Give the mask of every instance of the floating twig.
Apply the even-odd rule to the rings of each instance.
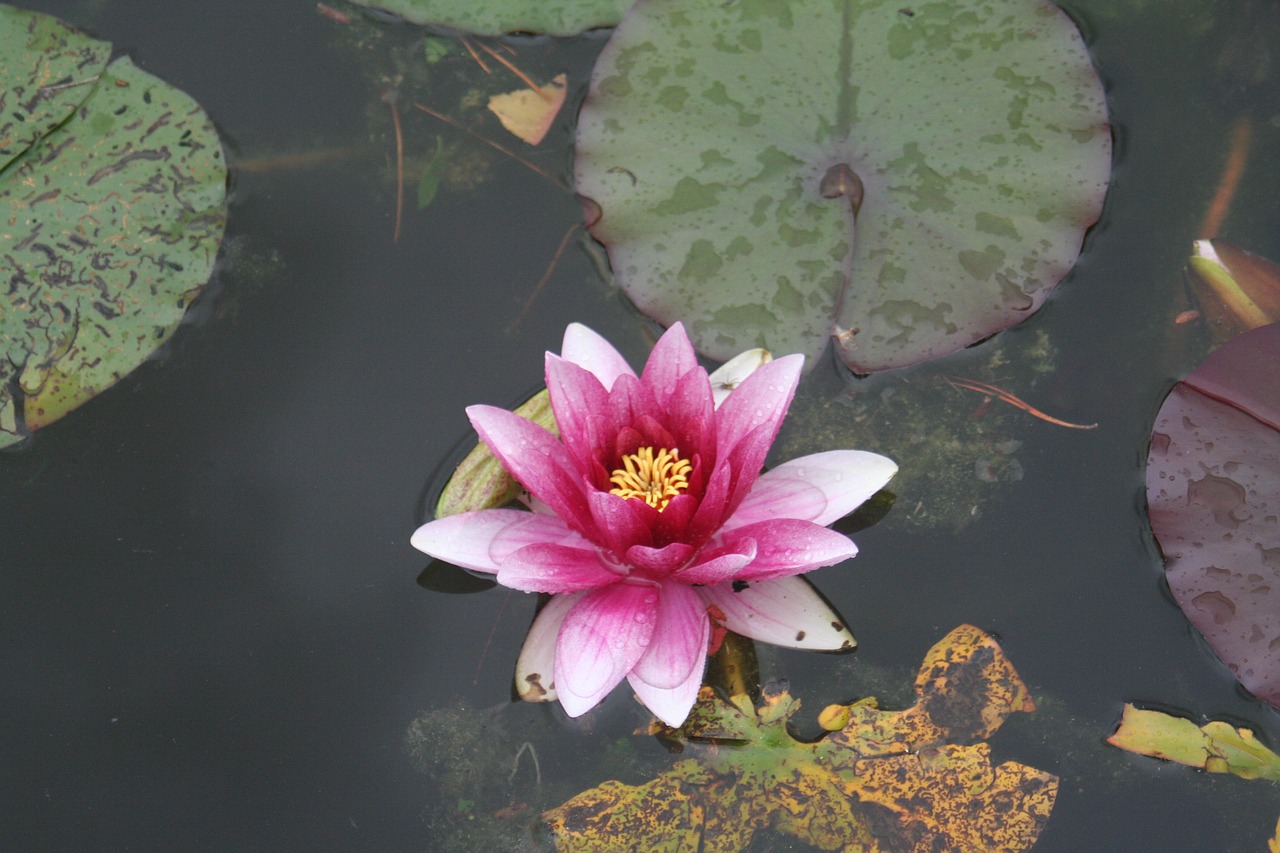
[[[493,74],[490,68],[479,55],[470,39],[464,36],[459,39],[473,59],[482,69],[487,74]]]
[[[544,92],[542,88],[512,62],[482,42],[477,42],[478,46],[514,74],[523,82],[547,101],[553,100],[553,96]]]
[[[943,378],[952,386],[981,393],[990,398],[994,398],[1027,412],[1033,416],[1058,426],[1075,429],[1094,429],[1098,427],[1097,423],[1085,425],[1068,422],[1051,416],[1029,404],[1012,394],[993,385],[975,380],[959,377],[947,376]]]
[[[515,329],[525,317],[544,286],[551,276],[572,237],[583,224],[579,222],[575,222],[567,229],[543,274],[537,283],[517,315],[508,326],[506,330],[509,333]]]
[[[398,243],[401,231],[404,193],[403,138],[400,116],[393,94],[389,93],[383,97],[390,106],[394,128],[396,148],[396,161],[397,183],[395,218],[393,241]]]
[[[542,168],[495,142],[479,134],[452,118],[415,101],[414,106],[424,112],[448,124],[520,163],[563,189],[568,189],[561,181]]]

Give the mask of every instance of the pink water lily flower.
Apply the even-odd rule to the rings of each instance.
[[[849,538],[826,527],[876,493],[896,471],[895,463],[877,454],[843,449],[805,456],[759,473],[799,381],[803,356],[786,356],[753,369],[716,408],[712,385],[679,323],[660,338],[639,378],[607,340],[577,323],[566,330],[561,356],[546,354],[546,382],[560,437],[510,412],[485,405],[467,411],[482,440],[534,499],[535,511],[494,508],[435,519],[417,530],[411,543],[425,553],[465,568],[490,573],[505,587],[553,595],[532,624],[517,666],[517,688],[527,700],[557,700],[573,718],[590,710],[624,678],[652,713],[674,727],[684,722],[700,688],[713,627],[721,626],[754,639],[791,647],[826,650],[850,648],[854,640],[839,618],[798,574],[851,558],[857,550]]]

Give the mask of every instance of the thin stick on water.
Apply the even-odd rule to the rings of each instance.
[[[583,224],[575,222],[567,229],[543,274],[540,278],[519,312],[507,327],[506,331],[510,333],[521,323],[557,266],[572,237]]]
[[[452,118],[415,101],[414,106],[424,112],[448,124],[520,163],[563,189],[568,189],[564,183],[545,170],[528,160],[518,155],[497,143],[484,137]]]
[[[403,135],[399,112],[395,100],[394,93],[388,93],[382,97],[388,103],[391,110],[394,128],[396,153],[397,190],[393,242],[398,243],[401,231],[403,210],[404,192],[403,143]]]
[[[1098,428],[1098,423],[1085,425],[1072,423],[1053,417],[1034,407],[1012,394],[990,384],[960,377],[954,377],[946,376],[946,381],[953,386],[977,392],[999,400],[1022,410],[1038,418],[1050,423],[1067,428],[1087,430]]]
[[[523,82],[536,92],[545,100],[549,102],[553,100],[553,96],[546,92],[525,73],[512,62],[482,42],[477,42],[478,46],[518,77]]]

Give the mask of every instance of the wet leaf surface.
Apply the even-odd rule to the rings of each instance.
[[[907,8],[895,0],[823,0],[807,3],[640,0],[626,15],[600,57],[578,124],[576,169],[577,190],[592,202],[593,234],[607,246],[617,282],[645,313],[665,324],[681,319],[704,354],[720,360],[751,346],[816,356],[833,334],[844,363],[862,373],[918,362],[959,349],[1029,316],[1073,265],[1085,230],[1099,215],[1110,166],[1110,134],[1102,91],[1076,27],[1054,4],[1037,0],[992,0],[963,4],[931,3]]]
[[[499,35],[512,32],[543,33],[553,35],[574,35],[589,29],[612,26],[616,24],[629,4],[629,0],[351,0],[357,5],[372,7],[394,13],[413,23],[437,25],[480,35]]]
[[[1257,739],[1251,729],[1234,727],[1223,721],[1212,721],[1199,728],[1191,720],[1126,704],[1120,726],[1106,741],[1114,746],[1136,753],[1179,763],[1214,773],[1230,773],[1246,779],[1280,780],[1280,758]]]
[[[1012,712],[1035,710],[1025,686],[994,640],[973,626],[960,626],[928,653],[916,682],[917,703],[904,711],[881,710],[873,699],[825,708],[818,720],[829,733],[813,743],[795,740],[786,726],[801,705],[782,686],[767,690],[758,708],[745,695],[725,699],[705,687],[688,722],[674,730],[655,724],[652,732],[705,745],[699,757],[681,761],[664,775],[638,787],[611,780],[544,814],[560,851],[668,850],[738,851],[746,848],[758,830],[770,828],[826,850],[923,851],[933,850],[1014,851],[1029,849],[1041,833],[1052,809],[1059,781],[1054,776],[1014,762],[991,766],[989,746],[980,740],[992,734]]]
[[[1147,468],[1148,509],[1153,531],[1163,551],[1168,584],[1180,607],[1246,689],[1274,706],[1280,707],[1280,508],[1280,327],[1274,323],[1229,340],[1169,393],[1155,420]]]
[[[121,58],[98,72],[99,43],[72,49],[61,25],[8,13],[0,17],[0,41],[32,52],[51,48],[63,60],[71,49],[75,68],[56,78],[72,77],[85,84],[56,90],[59,94],[74,92],[83,99],[60,125],[47,110],[42,123],[49,130],[0,171],[0,207],[5,213],[0,249],[8,277],[0,301],[0,336],[7,358],[0,361],[0,446],[10,444],[57,419],[130,373],[170,336],[209,277],[224,228],[226,171],[220,142],[209,118],[189,97]],[[54,78],[39,58],[6,55],[6,66],[35,69],[26,89]],[[55,34],[22,42],[22,34],[38,30]]]

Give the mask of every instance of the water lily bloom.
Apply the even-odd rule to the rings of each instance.
[[[566,330],[561,355],[547,354],[545,376],[560,437],[504,409],[475,405],[466,411],[483,441],[532,496],[535,510],[487,509],[440,518],[417,529],[411,543],[432,556],[472,570],[494,574],[500,585],[553,595],[532,624],[517,666],[517,690],[528,700],[556,700],[575,718],[592,708],[624,678],[651,712],[673,727],[684,722],[701,684],[713,626],[759,640],[799,648],[833,650],[853,647],[852,634],[799,574],[851,558],[857,550],[848,537],[826,528],[879,490],[897,470],[893,461],[865,451],[837,450],[801,457],[760,473],[799,380],[803,356],[747,359],[754,368],[717,384],[731,389],[720,405],[680,323],[660,338],[639,377],[607,341],[577,323]]]

